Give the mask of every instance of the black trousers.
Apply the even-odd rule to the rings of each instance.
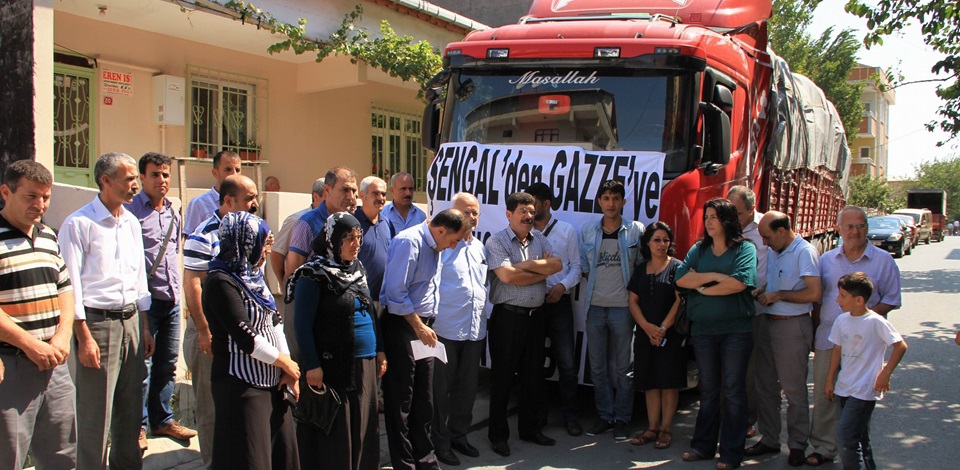
[[[519,313],[507,310],[500,305],[495,305],[488,324],[488,340],[490,349],[492,377],[488,437],[493,442],[506,441],[510,435],[507,419],[507,411],[511,385],[516,375],[519,391],[518,433],[522,437],[530,437],[540,433],[540,425],[538,417],[539,401],[543,399],[542,394],[545,334],[543,314],[539,309],[531,315]]]
[[[297,423],[297,436],[299,447],[301,466],[306,469],[357,470],[377,470],[380,466],[379,417],[377,411],[376,358],[355,358],[356,389],[346,392],[338,391],[342,404],[333,425],[330,435],[324,435],[320,430],[309,424]],[[301,399],[312,391],[302,391]]]
[[[468,340],[460,341],[437,337],[444,344],[448,360],[446,364],[440,361],[435,361],[434,394],[434,413],[432,438],[435,448],[447,450],[451,449],[451,440],[465,439],[473,420],[473,410],[479,379],[480,360],[485,348],[485,340],[470,341]]]
[[[233,470],[300,469],[297,442],[292,414],[282,392],[275,388],[265,389],[256,388],[232,376],[212,378],[211,384],[216,418],[213,453],[213,469]]]
[[[433,377],[434,359],[430,358],[414,361],[410,342],[419,339],[406,319],[401,316],[385,313],[381,319],[381,324],[384,349],[388,362],[387,371],[382,380],[385,425],[392,464],[395,469],[439,469],[431,437],[431,423],[433,416]]]

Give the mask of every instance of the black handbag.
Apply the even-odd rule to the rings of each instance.
[[[342,405],[341,399],[335,389],[324,384],[318,389],[310,385],[304,378],[301,382],[301,389],[309,393],[302,393],[297,405],[293,410],[293,416],[299,422],[308,424],[318,429],[325,435],[330,435],[334,423]]]
[[[679,334],[683,336],[690,336],[690,321],[687,314],[686,299],[681,295],[680,303],[675,318],[673,329]]]

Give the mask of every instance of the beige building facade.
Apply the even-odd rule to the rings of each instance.
[[[886,177],[889,157],[889,127],[890,107],[895,104],[895,92],[891,89],[882,69],[860,64],[851,71],[849,81],[863,83],[862,101],[864,106],[863,116],[856,138],[849,144],[853,158],[851,165],[850,176],[868,175],[873,178]],[[878,85],[876,77],[880,77],[882,85]]]
[[[384,176],[403,170],[415,174],[419,186],[425,184],[430,155],[421,147],[419,123],[424,104],[416,98],[418,84],[394,78],[363,63],[351,64],[349,58],[332,56],[318,63],[314,54],[268,53],[266,48],[287,38],[271,34],[251,19],[206,0],[70,1],[36,0],[37,75],[50,75],[36,86],[38,103],[52,103],[52,110],[39,105],[37,123],[55,123],[49,129],[38,129],[38,160],[53,168],[57,184],[93,187],[92,167],[98,154],[119,150],[135,157],[154,150],[181,159],[183,170],[174,175],[174,187],[194,188],[183,194],[187,199],[211,187],[211,157],[222,148],[236,149],[249,161],[243,171],[254,177],[278,176],[284,191],[307,193],[313,181],[334,165],[347,165],[362,177],[375,172]],[[339,28],[344,17],[359,3],[365,10],[359,26],[378,36],[380,20],[385,19],[400,34],[428,41],[438,50],[483,25],[422,1],[273,0],[256,3],[282,22],[294,23],[305,17],[307,37],[323,39]],[[300,207],[280,208],[279,212],[293,212]]]

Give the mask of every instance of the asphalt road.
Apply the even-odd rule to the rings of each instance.
[[[910,347],[892,378],[892,389],[878,405],[873,416],[871,432],[876,460],[880,468],[937,470],[960,468],[960,389],[960,346],[955,345],[954,336],[960,325],[957,308],[960,300],[960,237],[950,237],[944,242],[918,246],[911,255],[898,260],[902,277],[903,307],[888,316]],[[657,451],[650,445],[641,447],[615,442],[611,432],[595,437],[570,437],[564,432],[556,408],[544,433],[558,440],[555,447],[539,447],[516,439],[516,416],[511,417],[511,457],[505,458],[493,453],[486,437],[486,428],[481,426],[468,437],[481,453],[479,458],[460,457],[462,464],[457,469],[640,469],[644,468],[713,469],[716,461],[682,462],[679,457],[689,443],[697,411],[696,392],[686,392],[681,395],[681,405],[675,425],[673,447]],[[145,459],[144,469],[194,469],[200,466],[196,438],[186,447],[164,438],[150,438],[151,448]],[[787,469],[785,445],[782,454],[744,461],[744,467]],[[580,387],[581,422],[586,429],[595,419],[590,388]],[[631,429],[633,433],[646,427],[642,395],[638,395]],[[486,419],[488,390],[482,384],[475,409],[475,422]],[[385,438],[381,436],[383,462],[389,463]],[[545,400],[555,400],[555,390],[550,388]],[[839,462],[823,467],[840,469]]]

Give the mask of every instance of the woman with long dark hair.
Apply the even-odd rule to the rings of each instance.
[[[286,301],[293,299],[296,336],[308,388],[301,394],[301,400],[317,400],[316,392],[335,393],[343,400],[328,435],[308,422],[298,422],[297,429],[301,461],[304,468],[362,470],[379,468],[380,455],[377,406],[377,375],[382,376],[387,367],[378,332],[378,322],[367,283],[365,269],[357,257],[363,241],[361,225],[354,216],[346,212],[338,212],[329,216],[323,229],[316,238],[313,246],[315,255],[293,273],[287,285]]]
[[[687,312],[692,325],[691,339],[700,373],[700,407],[690,448],[682,456],[685,461],[712,459],[719,445],[720,458],[716,467],[721,470],[738,468],[743,460],[747,420],[746,370],[752,347],[752,319],[755,309],[751,291],[756,288],[756,247],[743,238],[736,207],[726,199],[714,198],[704,204],[703,211],[704,231],[702,239],[690,249],[676,273],[676,286],[687,291]]]
[[[672,231],[668,225],[662,222],[656,222],[646,228],[640,240],[640,250],[643,260],[636,268],[629,285],[629,309],[638,326],[634,340],[634,370],[635,390],[643,390],[649,423],[647,430],[637,434],[630,442],[636,446],[654,442],[655,449],[666,449],[672,444],[672,423],[676,412],[680,388],[686,387],[686,356],[684,346],[684,337],[673,328],[682,302],[674,286],[675,273],[681,262],[671,256],[674,252]]]
[[[290,357],[280,317],[272,296],[264,281],[262,266],[269,255],[272,238],[269,227],[262,219],[245,212],[235,212],[223,217],[219,228],[220,252],[212,262],[202,290],[202,306],[211,329],[213,358],[211,370],[211,381],[216,420],[213,454],[213,469],[300,469],[293,419],[287,400],[296,400],[298,392],[299,367]]]

